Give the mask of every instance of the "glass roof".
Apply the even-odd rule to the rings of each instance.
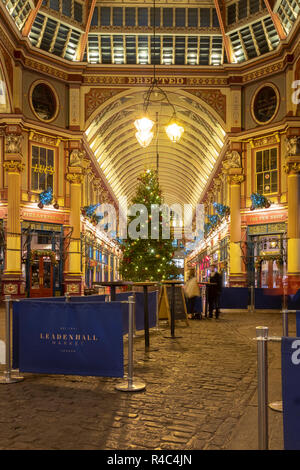
[[[268,0],[231,0],[224,2],[217,0],[189,1],[189,3],[157,0],[155,10],[152,1],[134,2],[116,1],[54,0],[1,0],[23,36],[28,36],[32,46],[71,61],[87,62],[93,64],[143,65],[152,64],[188,66],[217,66],[228,63],[237,63],[249,60],[275,50],[282,39],[288,36],[299,15],[300,0],[277,0],[272,9]]]

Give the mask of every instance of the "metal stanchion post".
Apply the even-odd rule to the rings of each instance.
[[[283,308],[282,312],[283,332],[282,336],[286,337],[289,335],[288,332],[288,310],[285,308],[284,308]],[[275,411],[279,412],[283,412],[283,405],[282,401],[277,401],[275,402],[271,402],[269,405],[270,408]],[[286,307],[286,302],[284,301],[283,303],[284,307],[285,307]]]
[[[131,392],[144,390],[146,386],[143,382],[133,379],[133,332],[134,310],[134,297],[130,296],[128,299],[129,307],[129,320],[128,343],[128,377],[127,381],[115,386],[116,390]]]
[[[251,313],[254,313],[255,307],[255,301],[254,296],[255,294],[254,285],[251,285],[250,292],[251,300],[251,304],[250,308]]]
[[[259,450],[268,450],[268,409],[267,405],[268,397],[268,360],[267,353],[268,331],[268,327],[256,327],[257,351],[258,375],[258,440]]]
[[[23,380],[24,378],[20,376],[12,376],[11,367],[11,296],[6,294],[5,299],[6,322],[6,342],[5,346],[6,360],[6,369],[3,377],[0,377],[0,384],[6,384],[15,383]]]
[[[136,298],[135,291],[133,291],[133,295],[132,296],[134,300],[133,313],[133,337],[134,337],[138,336],[136,334]]]
[[[70,301],[70,294],[69,293],[65,293],[65,301],[68,302]]]
[[[156,293],[156,325],[155,329],[156,331],[159,330],[159,301],[160,287],[158,286]]]
[[[284,310],[282,311],[283,321],[283,336],[288,336],[288,310]]]

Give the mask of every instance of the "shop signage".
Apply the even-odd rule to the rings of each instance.
[[[268,211],[270,212],[256,213],[246,214],[245,216],[247,225],[262,224],[262,223],[266,224],[276,222],[282,222],[287,220],[287,214],[286,212]]]
[[[99,376],[123,377],[123,307],[121,302],[101,303],[75,302],[58,302],[54,300],[46,302],[27,300],[14,305],[14,317],[15,321],[14,338],[18,337],[18,350],[13,352],[17,359],[20,371],[34,373],[82,375]]]
[[[27,209],[23,209],[22,214],[22,218],[26,220],[34,220],[44,222],[55,223],[60,224],[64,224],[65,222],[66,215],[62,213],[47,211],[38,211]]]

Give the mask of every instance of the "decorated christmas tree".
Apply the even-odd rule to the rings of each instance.
[[[145,213],[139,220],[137,230],[141,235],[137,237],[129,237],[123,241],[123,257],[120,268],[120,272],[123,279],[134,281],[157,281],[171,279],[175,278],[179,271],[173,262],[174,248],[172,244],[173,239],[171,232],[169,238],[165,238],[165,231],[163,231],[167,226],[168,222],[167,218],[164,218],[161,211],[156,213],[157,217],[152,218],[153,213],[151,205],[156,205],[161,206],[163,202],[156,171],[151,170],[146,170],[138,179],[139,183],[136,194],[131,203],[133,205],[139,204],[146,207],[141,210]],[[136,215],[128,215],[128,228],[136,219]]]

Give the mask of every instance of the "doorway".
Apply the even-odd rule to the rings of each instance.
[[[50,257],[42,255],[37,258],[38,259],[33,260],[30,269],[30,297],[51,297],[53,294],[53,264]]]

